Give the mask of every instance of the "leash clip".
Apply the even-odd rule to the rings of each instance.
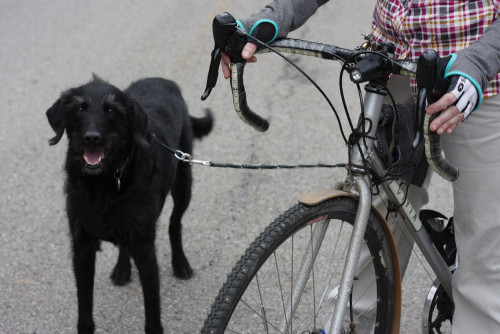
[[[176,151],[175,151],[174,155],[178,160],[191,164],[198,164],[206,166],[210,166],[212,162],[208,161],[200,160],[193,159],[191,155],[187,153],[185,153],[179,150],[178,150]]]
[[[176,152],[175,150],[174,156],[179,160],[185,162],[191,163],[191,162],[193,159],[191,155],[187,153],[185,153],[179,150],[177,150]]]

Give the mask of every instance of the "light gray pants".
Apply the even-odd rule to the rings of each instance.
[[[472,333],[500,333],[500,168],[500,94],[483,100],[481,107],[477,110],[450,135],[442,135],[443,148],[447,159],[460,170],[459,179],[453,182],[455,235],[458,252],[458,267],[453,277],[453,296],[455,303],[455,312],[453,320],[453,334]]]
[[[452,330],[453,334],[476,333],[500,333],[500,126],[500,94],[496,96],[484,99],[479,109],[457,127],[451,135],[443,134],[441,138],[446,158],[460,170],[459,178],[453,182],[455,236],[458,253],[458,267],[453,276],[453,296],[455,304],[455,311]],[[408,247],[393,228],[398,249],[403,275],[411,253]],[[402,82],[403,78],[395,77],[392,84],[392,91],[398,101],[408,100],[406,85]],[[417,199],[418,205],[427,198],[424,187],[413,193],[411,200]],[[388,222],[391,227],[394,223]]]

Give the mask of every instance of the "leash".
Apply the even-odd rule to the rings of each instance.
[[[173,149],[168,146],[159,139],[157,137],[155,134],[151,134],[157,141],[161,146],[169,151],[179,160],[186,163],[212,167],[223,168],[246,169],[252,169],[256,170],[267,169],[288,169],[311,168],[335,168],[346,167],[346,163],[336,164],[324,164],[320,163],[314,164],[244,164],[226,163],[222,163],[214,162],[206,160],[199,160],[195,159],[188,153]]]

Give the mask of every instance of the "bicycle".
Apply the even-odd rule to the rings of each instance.
[[[202,328],[201,333],[364,333],[363,319],[374,313],[376,320],[365,331],[372,333],[398,333],[400,325],[401,293],[401,279],[397,252],[391,232],[384,217],[372,204],[372,195],[382,189],[410,227],[411,236],[427,260],[437,278],[430,290],[424,306],[422,321],[423,333],[441,333],[443,323],[452,321],[453,305],[451,290],[452,273],[456,266],[452,219],[446,224],[444,216],[432,211],[423,211],[418,216],[409,200],[403,183],[392,177],[387,179],[384,165],[376,150],[374,142],[384,98],[389,93],[386,85],[389,75],[400,75],[417,78],[419,90],[417,105],[417,125],[413,147],[425,142],[425,153],[430,166],[441,176],[451,181],[458,177],[458,171],[442,157],[439,136],[429,131],[428,124],[434,119],[425,115],[425,102],[435,100],[443,94],[443,83],[438,80],[440,58],[432,49],[424,53],[417,63],[392,59],[390,45],[383,45],[380,50],[371,50],[369,37],[362,46],[354,50],[323,44],[291,39],[277,40],[259,51],[287,52],[343,61],[342,71],[347,71],[354,84],[365,83],[365,95],[357,128],[351,124],[352,133],[348,140],[342,132],[349,149],[346,177],[339,187],[311,192],[300,197],[298,203],[278,217],[257,237],[234,267],[220,291]],[[231,56],[231,84],[235,109],[241,119],[259,131],[266,131],[270,124],[248,107],[243,80],[244,61],[239,54],[245,42],[245,33],[238,28],[231,14],[224,13],[214,17],[213,28],[215,47],[212,53],[206,90],[201,99],[206,99],[216,83],[221,51]],[[373,273],[373,281],[361,283],[356,282],[360,271]],[[372,299],[366,303],[369,294],[374,292]],[[365,310],[359,310],[364,302]]]

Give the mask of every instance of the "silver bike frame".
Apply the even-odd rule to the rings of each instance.
[[[343,326],[344,316],[347,307],[361,248],[371,206],[371,190],[367,178],[366,172],[360,168],[352,168],[354,184],[359,196],[359,204],[354,224],[354,230],[352,234],[339,290],[331,327],[329,333],[333,334],[340,333]],[[446,263],[432,243],[429,236],[412,205],[406,197],[398,182],[391,180],[383,183],[383,188],[391,201],[397,205],[405,218],[405,222],[411,225],[411,235],[427,260],[447,294],[451,297],[451,272]],[[353,145],[350,153],[352,166],[364,166],[364,158],[377,177],[384,178],[384,168],[382,162],[375,152],[374,140],[375,134],[379,121],[384,98],[384,94],[367,90],[364,102],[365,117],[364,121],[369,132],[366,137],[360,139],[358,145]]]
[[[366,137],[359,140],[358,145],[353,145],[350,152],[352,177],[354,186],[359,197],[359,203],[347,253],[329,334],[340,334],[344,323],[344,314],[347,309],[350,295],[355,275],[372,204],[371,187],[368,177],[368,173],[364,168],[355,166],[364,166],[365,162],[377,177],[384,178],[385,170],[382,162],[376,153],[373,139],[379,122],[383,102],[385,94],[379,90],[373,91],[367,89],[364,102],[364,116],[365,128],[369,129]],[[406,223],[411,225],[411,236],[422,252],[436,275],[438,280],[451,299],[451,270],[432,243],[429,236],[412,205],[406,197],[406,193],[396,181],[390,180],[382,184],[384,190],[392,202],[399,207]],[[281,333],[288,333],[291,325],[291,321],[301,297],[307,279],[311,273],[315,259],[324,237],[328,224],[319,224],[311,238],[294,284],[292,297],[286,308],[286,313],[281,322],[279,329]]]

